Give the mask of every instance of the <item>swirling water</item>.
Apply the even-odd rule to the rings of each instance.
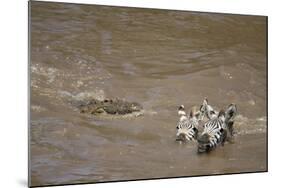
[[[30,167],[32,185],[39,185],[109,181],[229,173],[263,171],[267,169],[267,147],[266,142],[267,120],[267,98],[266,17],[157,10],[55,3],[31,2],[30,36],[30,53],[31,57],[30,68],[31,79],[30,98],[30,152],[31,156]],[[230,103],[236,103],[239,111],[235,124],[236,135],[234,143],[219,148],[207,155],[196,155],[196,143],[180,144],[175,142],[176,124],[178,119],[176,109],[182,103],[188,108],[194,105],[200,105],[204,97],[208,97],[210,103],[218,109],[224,108]],[[103,118],[78,113],[74,102],[94,98],[101,99],[116,97],[141,103],[144,107],[144,115],[139,117]]]

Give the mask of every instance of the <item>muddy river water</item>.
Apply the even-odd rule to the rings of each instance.
[[[260,171],[267,171],[267,55],[266,42],[267,22],[266,17],[200,13],[196,12],[172,11],[68,4],[32,2],[30,12],[30,123],[30,167],[31,185],[41,185],[94,182],[215,174]],[[177,107],[183,103],[188,109],[194,105],[200,105],[206,96],[210,103],[217,109],[224,108],[231,103],[236,103],[239,114],[234,125],[236,133],[234,143],[228,143],[205,155],[198,155],[196,151],[196,142],[181,144],[175,142],[176,124],[178,120]],[[131,116],[121,117],[99,117],[80,113],[75,106],[75,101],[88,100],[92,98],[101,99],[115,97],[140,103],[144,108],[143,115],[138,117]]]

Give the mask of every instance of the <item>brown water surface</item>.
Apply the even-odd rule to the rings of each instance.
[[[31,75],[30,168],[32,185],[96,182],[167,177],[261,171],[267,170],[266,124],[267,120],[266,91],[267,78],[266,65],[266,17],[200,13],[143,9],[53,3],[31,2],[31,20],[30,24],[31,40],[31,58],[30,69]],[[234,143],[229,143],[206,155],[196,155],[196,143],[180,144],[175,142],[177,115],[177,107],[183,103],[188,110],[191,106],[201,104],[204,97],[208,97],[210,103],[217,109],[224,108],[231,103],[237,103],[239,113],[235,125],[236,134]],[[109,117],[98,117],[79,113],[75,105],[76,101],[87,100],[94,97],[99,99],[115,97],[138,102],[144,106],[144,115],[139,117],[128,116],[119,118]]]

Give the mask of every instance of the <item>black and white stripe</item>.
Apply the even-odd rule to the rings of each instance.
[[[178,115],[179,113],[180,117],[179,121],[177,125],[177,133],[176,135],[177,139],[175,140],[180,141],[184,141],[184,142],[196,139],[197,137],[198,131],[197,126],[198,128],[198,120],[196,115],[193,109],[191,111],[189,117],[187,117],[185,111],[184,112],[184,107],[185,106],[181,105],[178,110]]]
[[[224,141],[231,141],[232,139],[234,130],[233,126],[235,117],[237,113],[237,108],[235,104],[230,104],[226,110],[227,111],[222,110],[218,113],[212,106],[208,104],[208,100],[205,98],[198,112],[193,107],[188,118],[185,112],[183,104],[178,109],[178,115],[181,117],[177,125],[177,132],[176,136],[178,141],[182,141],[197,140],[198,144],[198,152],[207,152],[220,145],[224,145]],[[199,137],[198,135],[199,121],[203,120],[206,115],[207,121],[203,126],[203,130]]]
[[[230,104],[225,113],[222,109],[219,114],[216,116],[211,117],[204,125],[204,129],[201,135],[199,136],[198,141],[198,151],[199,153],[203,152],[207,152],[213,149],[219,145],[224,145],[225,140],[226,141],[231,141],[233,136],[234,128],[233,129],[234,121],[234,120],[237,114],[237,108],[235,104]],[[213,108],[208,108],[211,109]]]
[[[227,134],[226,129],[225,118],[225,114],[223,110],[222,110],[217,117],[214,117],[206,122],[204,125],[204,129],[201,135],[199,136],[198,141],[198,153],[207,152],[215,148],[219,145],[223,145],[225,141]]]

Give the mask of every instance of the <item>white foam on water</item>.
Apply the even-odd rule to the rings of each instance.
[[[235,130],[236,134],[241,135],[250,134],[265,133],[267,129],[267,117],[265,116],[260,117],[253,119],[251,119],[242,115],[238,115],[235,119],[234,128],[234,132]]]
[[[86,91],[75,94],[73,94],[67,91],[58,91],[58,94],[64,98],[71,98],[72,100],[79,101],[85,101],[93,99],[102,100],[106,99],[104,91],[100,89],[96,89],[92,91]]]
[[[47,111],[45,110],[47,109],[39,105],[31,105],[31,110],[37,112]]]
[[[82,92],[81,92],[73,96],[74,99],[77,100],[81,100],[94,99],[92,98],[99,100],[104,100],[105,98],[105,94],[103,90],[94,90],[96,91]]]
[[[40,67],[39,64],[33,64],[35,65],[31,65],[31,73],[34,74],[38,74],[38,75],[47,77],[47,82],[50,83],[54,82],[58,71],[58,69],[49,67],[49,68],[44,67]]]

